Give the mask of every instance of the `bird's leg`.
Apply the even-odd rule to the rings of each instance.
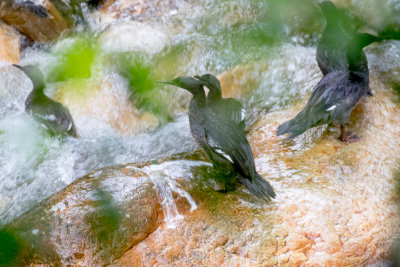
[[[224,192],[228,191],[226,189],[226,185],[224,179],[223,181],[219,181],[213,180],[212,183],[213,190],[219,192]]]
[[[359,141],[361,138],[354,133],[349,131],[346,132],[346,126],[343,124],[342,123],[340,127],[341,131],[341,136],[339,138],[340,141],[348,143],[351,143]]]

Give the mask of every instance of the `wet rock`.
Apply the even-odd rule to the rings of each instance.
[[[53,40],[59,37],[62,33],[68,29],[70,25],[68,23],[53,4],[52,2],[45,0],[42,4],[38,4],[31,1],[20,2],[11,0],[6,0],[1,2],[0,7],[0,19],[6,23],[14,27],[23,34],[26,35],[29,40],[34,41],[45,42]]]
[[[143,9],[143,1],[137,0],[108,0],[100,7],[100,12],[104,14],[105,15],[111,16],[115,19],[117,19],[124,15],[124,14],[128,13],[131,15],[137,15],[142,13]]]
[[[261,64],[251,64],[238,66],[231,70],[225,72],[219,75],[218,79],[220,80],[223,97],[231,97],[239,99],[242,97],[250,95],[259,85],[261,81],[261,77],[262,73],[268,69],[268,65],[260,63]]]
[[[7,61],[14,64],[18,63],[19,59],[20,49],[20,35],[12,28],[2,23],[0,23],[0,60]]]
[[[4,88],[0,92],[0,113],[2,117],[6,112],[23,112],[25,109],[25,102],[26,98],[32,89],[32,84],[25,74],[18,69],[12,66],[8,62],[4,62],[4,66],[1,66],[1,60],[0,63],[0,88]]]
[[[64,190],[54,195],[32,210],[15,220],[2,230],[11,234],[17,241],[20,248],[14,263],[17,265],[38,264],[86,266],[102,266],[108,264],[114,259],[119,257],[128,249],[144,239],[158,227],[161,215],[156,193],[151,182],[147,176],[132,166],[103,169],[95,172],[76,181]]]
[[[362,140],[352,144],[345,144],[338,141],[339,131],[333,127],[329,129],[325,126],[318,127],[291,141],[276,136],[275,132],[278,125],[292,117],[304,107],[306,96],[293,107],[267,114],[254,125],[249,138],[260,174],[271,182],[277,194],[277,199],[268,204],[263,203],[248,194],[241,186],[236,191],[224,194],[215,192],[193,182],[187,189],[198,205],[198,209],[189,214],[184,203],[178,202],[178,208],[185,217],[173,230],[161,226],[147,238],[127,252],[114,264],[118,266],[159,265],[208,266],[313,266],[317,265],[340,266],[356,266],[384,262],[389,258],[395,235],[399,232],[399,218],[395,196],[395,182],[396,166],[400,159],[400,112],[396,96],[389,87],[380,83],[372,72],[371,85],[374,96],[363,101],[352,113],[350,128],[362,136]]]

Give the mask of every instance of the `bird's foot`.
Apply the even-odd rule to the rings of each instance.
[[[210,182],[210,186],[214,191],[221,192],[226,192],[227,190],[226,191],[226,186],[225,182],[218,182],[214,180],[211,180]]]
[[[349,131],[347,131],[344,136],[339,137],[339,140],[343,142],[350,143],[356,142],[362,139],[360,138],[362,137],[360,137],[354,133]]]

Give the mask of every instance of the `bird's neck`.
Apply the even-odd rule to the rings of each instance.
[[[207,96],[207,100],[210,101],[215,101],[222,98],[222,96],[220,92],[216,91],[209,91],[208,95]]]
[[[200,93],[198,94],[194,94],[193,96],[193,100],[196,104],[198,107],[202,107],[205,106],[206,100],[205,94],[200,94]]]
[[[203,88],[200,89],[202,90],[192,90],[191,92],[193,96],[193,101],[197,103],[198,106],[205,106],[206,100],[205,92]]]
[[[31,102],[32,101],[35,99],[37,100],[41,99],[46,98],[48,97],[44,94],[44,86],[39,86],[41,87],[34,87],[34,88],[29,95],[28,100],[29,98]]]

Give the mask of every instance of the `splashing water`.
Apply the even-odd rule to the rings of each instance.
[[[173,193],[177,194],[181,197],[186,198],[190,205],[191,206],[190,211],[196,210],[197,206],[195,202],[189,194],[180,187],[179,183],[174,180],[180,177],[191,178],[192,176],[189,167],[205,165],[205,162],[181,161],[176,161],[172,162],[168,162],[161,164],[147,166],[141,169],[145,173],[148,175],[154,184],[158,197],[163,209],[166,225],[169,228],[175,228],[178,222],[184,218],[178,211],[174,200]]]

